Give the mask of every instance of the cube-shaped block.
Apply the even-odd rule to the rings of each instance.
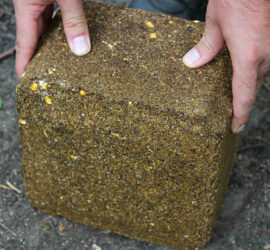
[[[182,64],[182,56],[200,40],[205,26],[201,23],[188,21],[165,15],[92,3],[87,3],[85,7],[92,43],[92,52],[80,58],[72,54],[66,42],[60,15],[56,16],[47,34],[42,38],[39,48],[27,69],[17,88],[17,103],[20,117],[19,122],[23,148],[23,165],[26,198],[36,207],[51,214],[64,216],[68,218],[91,226],[148,242],[167,245],[174,247],[192,248],[204,245],[210,238],[225,194],[237,146],[237,137],[230,132],[232,110],[231,79],[232,71],[229,56],[225,49],[209,64],[198,69],[189,69]]]

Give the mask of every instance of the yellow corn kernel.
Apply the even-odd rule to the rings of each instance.
[[[154,26],[152,22],[148,21],[147,23],[146,21],[146,25],[151,28],[155,27]]]
[[[18,122],[23,125],[27,124],[26,123],[26,120],[24,120],[20,118],[19,120],[18,118]]]
[[[121,136],[117,133],[112,133],[114,132],[110,133],[114,136],[119,137]]]
[[[86,94],[87,93],[83,90],[80,90],[80,94],[81,96],[85,96]]]
[[[52,104],[51,99],[50,97],[46,96],[45,98],[45,102],[48,104]]]
[[[157,37],[156,33],[151,33],[150,36],[151,40],[152,39],[158,38]]]
[[[39,84],[42,89],[47,89],[48,85],[49,84],[45,82],[41,80],[40,82],[39,80]]]
[[[169,23],[170,24],[174,24],[174,22],[170,20]]]
[[[32,83],[30,87],[33,91],[36,91],[38,88],[38,84],[36,83]]]
[[[71,159],[75,160],[79,157],[72,155],[70,155],[70,157]]]

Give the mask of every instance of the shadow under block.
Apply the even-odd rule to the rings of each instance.
[[[39,47],[17,88],[17,103],[20,117],[19,123],[23,149],[22,165],[24,172],[25,194],[30,203],[45,212],[55,215],[59,215],[91,226],[148,242],[180,248],[192,248],[202,246],[210,239],[226,190],[237,146],[238,137],[229,132],[232,111],[231,80],[232,71],[229,56],[225,49],[210,64],[198,69],[190,69],[184,66],[181,59],[185,52],[196,44],[202,35],[204,24],[163,15],[99,4],[89,3],[85,7],[92,43],[92,52],[86,56],[77,57],[71,53],[66,42],[60,15],[56,16],[50,29],[42,39]]]

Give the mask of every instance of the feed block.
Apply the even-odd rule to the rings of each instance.
[[[183,55],[198,42],[202,35],[204,24],[160,14],[99,4],[87,3],[85,9],[91,37],[92,49],[88,56],[78,57],[72,54],[66,42],[60,14],[56,15],[48,31],[42,38],[37,51],[17,87],[17,102],[19,113],[19,124],[23,150],[22,168],[24,172],[25,194],[30,203],[44,212],[65,217],[91,226],[148,242],[182,248],[195,248],[203,245],[210,239],[226,190],[237,146],[238,137],[231,133],[230,128],[232,109],[231,81],[232,75],[231,62],[226,48],[209,64],[197,69],[187,68],[182,62]]]

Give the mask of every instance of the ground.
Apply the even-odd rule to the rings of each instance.
[[[0,60],[0,198],[0,249],[99,249],[97,245],[104,250],[112,250],[116,249],[131,250],[139,249],[166,250],[172,249],[164,246],[150,244],[103,231],[97,230],[87,226],[72,222],[61,217],[54,217],[43,213],[34,208],[25,200],[23,192],[23,177],[21,169],[21,147],[17,123],[17,114],[15,102],[15,89],[17,80],[14,69],[15,55],[10,55]],[[260,249],[270,249],[270,111],[270,76],[268,74],[260,91],[252,112],[246,131],[242,134],[236,163],[232,175],[227,194],[212,240],[202,250],[249,249],[253,250]],[[15,37],[14,16],[11,0],[0,0],[0,54],[14,46]],[[124,6],[128,1],[126,0],[116,1],[102,1]],[[11,188],[9,183],[13,184],[18,190]]]

